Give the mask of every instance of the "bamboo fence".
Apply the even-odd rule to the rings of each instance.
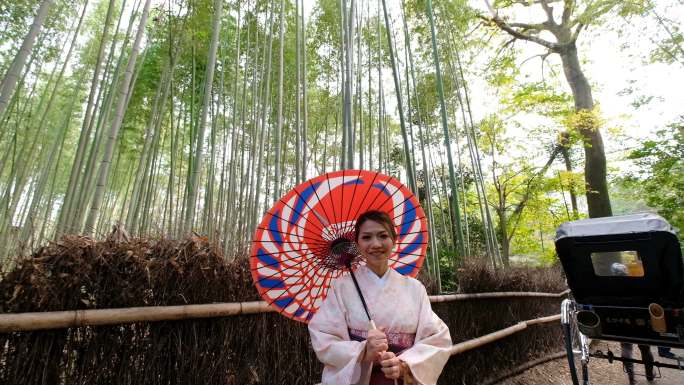
[[[546,323],[555,322],[560,320],[560,314],[549,316],[520,322],[507,328],[473,339],[456,344],[451,347],[450,352],[452,356],[474,349],[509,336],[524,330],[529,326]]]
[[[126,308],[82,310],[4,314],[0,315],[0,333],[70,328],[74,327],[112,325],[139,322],[151,322],[190,319],[223,317],[246,314],[253,314],[271,312],[276,311],[266,301],[252,301],[247,302],[222,303],[169,306],[132,307]],[[559,293],[522,292],[500,292],[459,294],[430,296],[430,301],[434,303],[479,299],[530,297],[560,298],[570,292],[566,291]],[[502,333],[506,336],[526,328],[532,322],[551,322],[539,319],[521,322],[506,329],[479,338],[498,338],[493,334]],[[455,345],[454,349],[464,349],[456,346],[468,343],[474,340]]]

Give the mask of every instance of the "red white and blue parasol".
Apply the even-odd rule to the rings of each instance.
[[[360,170],[343,170],[322,175],[300,184],[280,199],[265,215],[255,233],[250,260],[251,271],[254,283],[261,297],[285,316],[303,322],[308,322],[319,307],[325,297],[331,281],[343,273],[349,262],[354,270],[359,264],[365,264],[355,245],[354,228],[356,218],[362,213],[371,210],[379,210],[388,213],[396,225],[397,237],[395,249],[389,259],[390,267],[404,275],[415,277],[423,263],[428,243],[427,225],[424,213],[417,199],[407,188],[394,178],[375,172]]]

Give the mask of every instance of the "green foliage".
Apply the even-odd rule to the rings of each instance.
[[[482,135],[480,139],[481,148],[487,155],[490,164],[488,172],[491,176],[493,183],[488,186],[487,194],[496,222],[498,240],[502,246],[504,258],[508,255],[512,257],[511,263],[538,265],[552,263],[554,254],[552,240],[555,229],[561,222],[571,219],[571,215],[565,195],[570,186],[581,185],[581,175],[570,174],[556,175],[539,166],[538,156],[546,157],[545,151],[533,152],[534,144],[529,142],[522,144],[514,140],[508,130],[513,127],[511,119],[504,120],[501,116],[495,114],[487,117],[481,121],[478,128]],[[549,98],[555,102],[557,98]]]
[[[678,121],[670,125],[665,129],[658,132],[659,139],[645,141],[640,148],[632,151],[628,158],[634,161],[639,167],[639,171],[631,175],[631,179],[636,183],[641,186],[646,202],[655,209],[674,226],[679,228],[680,236],[684,235],[684,119],[683,115]]]
[[[38,6],[39,0],[17,0],[15,1],[4,1],[0,3],[0,41],[5,42],[14,42],[19,41],[25,35],[29,28],[33,19],[35,10]],[[6,51],[4,47],[0,47],[0,53]],[[12,48],[15,48],[13,43]]]
[[[621,215],[630,214],[638,212],[644,212],[654,210],[646,202],[645,197],[646,195],[643,188],[643,184],[638,180],[628,175],[622,175],[612,179],[610,184],[611,204],[614,215]]]
[[[439,99],[435,90],[437,86],[436,80],[436,76],[433,72],[419,77],[416,80],[416,90],[414,96],[418,103],[412,103],[412,120],[417,123],[422,119],[423,124],[431,125],[435,125],[439,123],[440,109]],[[449,78],[445,78],[443,82],[447,83]],[[445,89],[447,88],[445,83]]]
[[[318,58],[318,65],[321,66],[320,71],[322,74],[331,75],[335,74],[338,68],[340,59],[339,54],[341,51],[341,12],[338,0],[323,0],[317,2],[317,6],[314,10],[312,15],[313,23],[309,23],[309,29],[308,36],[311,40],[308,49],[309,53],[308,58]]]
[[[482,22],[482,13],[465,0],[432,0],[452,145],[456,156],[456,137],[462,161],[454,170],[463,188],[471,255],[485,255],[485,235],[465,138],[461,98],[468,86],[474,115],[478,118],[492,103],[498,110],[475,124],[475,135],[482,152],[486,193],[497,214],[499,243],[503,232],[510,242],[509,253],[542,264],[552,258],[551,238],[556,224],[575,217],[569,208],[568,189],[582,195],[582,172],[540,172],[560,132],[570,132],[570,145],[579,140],[580,132],[605,126],[598,110],[575,114],[571,95],[561,87],[559,64],[544,62],[542,77],[534,77],[519,56],[523,47],[499,36],[497,27]],[[188,170],[191,169],[190,147],[193,147],[202,104],[214,0],[176,0],[152,8],[113,162],[117,163],[109,178],[107,216],[125,216],[132,196],[129,182],[136,172],[159,86],[165,85],[162,75],[172,61],[175,64],[163,116],[159,120],[160,139],[143,173],[152,172],[143,193],[150,198],[147,216],[155,220],[179,210]],[[215,164],[207,163],[200,176],[205,189],[201,194],[214,193],[214,207],[228,207],[226,180],[235,168],[235,190],[251,190],[248,184],[259,171],[263,190],[255,194],[262,202],[271,199],[266,187],[272,188],[274,127],[277,120],[279,1],[224,2],[206,154],[215,138]],[[419,194],[421,201],[431,198],[445,289],[454,288],[449,176],[446,163],[430,31],[426,13],[427,0],[404,0],[408,34],[415,73],[410,75],[399,8],[391,12],[403,91],[415,75],[416,89],[410,84],[411,110],[407,113],[413,127]],[[109,35],[101,40],[109,0],[91,0],[76,52],[61,84],[43,136],[39,138],[37,158],[57,137],[60,127],[69,124],[62,159],[57,168],[55,198],[41,203],[44,207],[60,206],[82,125],[82,116],[100,44],[106,53],[97,90],[102,90],[95,108],[95,122],[100,118],[107,95],[116,95],[120,84],[111,84],[118,59],[125,66],[131,44],[124,37],[135,1],[126,0],[121,27],[115,28],[124,0],[116,0]],[[340,0],[318,0],[306,17],[308,175],[337,168],[341,157],[341,30]],[[377,15],[377,3],[359,2],[359,41],[353,44],[361,49],[360,60],[354,51],[354,75],[361,74],[360,90],[354,81],[354,102],[356,144],[364,143],[364,166],[367,168],[371,142],[374,168],[377,168],[379,119],[383,119],[389,143],[382,143],[389,174],[403,176],[405,161],[396,120],[396,97],[389,77],[391,72],[387,30],[382,16]],[[84,1],[57,1],[35,48],[35,61],[0,129],[0,196],[11,190],[10,173],[25,161],[16,156],[36,136],[35,129],[55,80],[49,80],[54,67],[59,68],[71,27]],[[675,177],[682,163],[666,163],[680,136],[646,143],[632,158],[641,168],[640,173],[614,181],[616,213],[643,204],[629,199],[636,191],[675,222],[682,202],[674,198],[682,190]],[[660,10],[652,1],[578,0],[572,23],[585,22],[595,28],[609,18],[619,20],[646,15],[670,30],[655,38],[654,60],[673,62],[683,43],[681,26],[653,12]],[[284,31],[284,185],[292,186],[295,163],[295,93],[297,76],[294,0],[287,0]],[[39,0],[0,1],[0,74],[7,68],[30,24]],[[432,169],[433,197],[426,197],[417,125],[423,127]],[[493,2],[497,7],[544,16],[538,1],[522,2],[512,0]],[[231,215],[262,212],[252,202],[238,202]],[[379,118],[378,64],[383,74],[385,117]],[[272,68],[267,72],[267,47],[272,44]],[[228,158],[235,145],[239,151],[237,165]],[[67,122],[65,113],[76,99],[71,120]],[[647,96],[635,102],[643,107],[650,101]],[[266,153],[261,170],[255,159]],[[563,2],[551,2],[558,15]],[[240,55],[235,44],[240,24]],[[39,164],[31,163],[31,171],[38,175]],[[264,140],[263,153],[258,153],[259,140]],[[102,124],[103,130],[110,126],[111,116]],[[270,76],[270,90],[265,89],[267,76]],[[93,156],[101,160],[101,149]]]
[[[584,137],[583,132],[601,129],[605,125],[605,121],[601,116],[600,107],[598,104],[591,110],[581,110],[570,113],[563,117],[562,123],[568,135],[569,144],[573,144],[581,141]],[[585,143],[586,146],[591,144]]]
[[[543,116],[559,119],[564,118],[574,113],[573,99],[571,94],[563,92],[560,93],[546,82],[532,82],[530,83],[517,83],[512,89],[509,97],[502,101],[506,106],[506,111],[510,113],[521,112],[533,112]]]
[[[537,189],[527,203],[527,209],[522,212],[520,218],[512,218],[519,221],[518,226],[511,243],[511,255],[520,256],[519,260],[514,262],[536,266],[542,265],[547,266],[556,262],[556,256],[554,244],[555,231],[561,223],[573,219],[572,214],[559,196],[559,190],[556,186],[557,179],[550,177],[540,179]],[[582,175],[577,175],[581,179]]]
[[[437,24],[436,29],[442,34],[441,38],[447,39],[449,32],[461,36],[466,33],[475,18],[476,12],[470,5],[468,1],[462,0],[442,0],[436,1],[432,0],[432,4]],[[427,19],[427,0],[405,0],[407,17],[413,21],[411,31],[419,34],[423,40],[422,40],[429,48],[430,30],[429,23]]]
[[[458,266],[458,252],[456,249],[449,247],[443,247],[438,249],[437,253],[440,273],[441,284],[443,292],[456,292],[458,289],[458,271],[453,267]]]
[[[485,78],[489,84],[495,87],[504,87],[513,85],[517,76],[518,76],[520,72],[516,60],[516,56],[509,51],[505,54],[495,56],[490,62],[485,74]]]
[[[7,63],[15,55],[31,25],[41,1],[37,0],[12,0],[0,2],[0,47],[0,75],[4,74]],[[51,34],[44,31],[59,32],[66,32],[69,28],[71,19],[81,8],[83,4],[82,0],[70,2],[55,1],[50,10],[47,18],[44,24],[43,33],[38,37],[37,42],[39,46],[41,42],[41,37],[44,39]]]
[[[680,64],[684,64],[684,32],[680,29],[682,28],[673,21],[668,27],[668,36],[659,41],[656,48],[651,51],[651,62],[657,62],[672,63],[679,62]]]

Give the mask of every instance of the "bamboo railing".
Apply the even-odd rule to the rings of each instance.
[[[514,297],[534,297],[555,298],[559,298],[569,293],[569,289],[559,293],[528,292],[500,292],[478,293],[457,294],[443,295],[430,296],[430,301],[433,303],[445,302],[462,300],[477,299],[513,298]]]
[[[507,328],[473,339],[456,344],[451,347],[450,352],[452,356],[477,348],[500,339],[504,338],[521,331],[527,329],[528,326],[546,323],[555,322],[560,320],[560,314],[549,316],[520,322]]]
[[[62,311],[0,314],[0,333],[70,328],[75,327],[112,325],[139,322],[150,322],[234,316],[235,315],[264,313],[277,311],[264,301],[203,304],[172,306],[160,306]],[[502,292],[459,294],[430,296],[430,301],[434,303],[478,299],[512,298],[521,297],[545,297],[560,298],[569,292],[567,290],[559,293],[519,292]],[[534,320],[522,322],[506,329],[509,335],[527,327]]]

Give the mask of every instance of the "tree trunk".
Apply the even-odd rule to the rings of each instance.
[[[18,82],[17,87],[20,91],[25,83],[26,78],[31,71],[32,66],[36,59],[40,54],[42,45],[40,42],[32,52],[31,56],[26,65],[21,77]],[[0,126],[5,126],[9,121],[10,115],[15,105],[18,112],[19,108],[20,92],[15,92],[13,96],[10,99],[8,106],[2,114],[0,114]],[[40,73],[40,69],[44,63],[43,61],[39,61],[37,65],[38,69],[34,73]],[[32,96],[37,83],[37,82],[32,82],[31,92],[28,93]],[[4,140],[4,135],[8,130],[5,130],[0,133],[0,143]],[[0,164],[0,174],[2,171],[2,167]],[[30,96],[29,97],[25,100],[30,100]]]
[[[44,219],[42,224],[40,233],[38,239],[40,243],[46,238],[45,235],[50,220],[53,207],[53,200],[55,192],[57,178],[59,171],[59,166],[61,163],[61,159],[64,148],[64,144],[68,128],[72,115],[70,111],[69,116],[65,124],[65,133],[62,137],[56,161],[54,163],[54,170],[52,174],[52,179],[45,209]],[[73,104],[70,108],[70,110],[73,108]],[[78,100],[74,97],[74,101]]]
[[[578,205],[577,200],[577,195],[575,189],[574,182],[571,180],[568,188],[570,196],[571,202],[571,206],[573,214],[572,219],[579,219]],[[566,169],[569,173],[573,172],[569,148],[563,145],[560,150],[563,158]]]
[[[463,234],[461,226],[460,212],[458,198],[458,188],[453,167],[453,161],[451,151],[451,145],[447,122],[447,115],[440,64],[436,41],[436,34],[432,9],[432,4],[431,0],[427,0],[427,10],[430,23],[432,48],[435,67],[440,105],[441,119],[444,136],[444,142],[448,160],[450,187],[452,194],[452,209],[454,210],[455,222],[455,230],[457,243],[456,246],[460,256],[464,256],[465,253],[464,248]]]
[[[142,220],[139,231],[142,235],[149,234],[149,227],[150,223],[157,223],[155,216],[155,210],[150,209],[156,206],[155,205],[158,191],[155,187],[155,182],[159,173],[160,164],[159,162],[161,135],[161,126],[160,128],[163,113],[159,118],[154,129],[155,134],[152,146],[152,157],[149,161],[150,165],[149,167],[150,171],[145,173],[146,179],[144,183],[148,186],[145,187],[145,197],[142,212]],[[158,227],[157,232],[161,230]]]
[[[186,204],[186,213],[184,222],[184,233],[191,231],[195,217],[195,213],[196,201],[199,188],[199,177],[202,168],[203,158],[204,135],[209,106],[211,102],[211,94],[218,42],[222,13],[223,0],[216,0],[214,4],[214,15],[212,27],[212,39],[208,57],[204,89],[204,98],[195,149],[195,155],[192,166],[193,170],[189,183]]]
[[[463,68],[458,51],[454,49],[455,60],[458,67],[459,87],[456,88],[456,93],[462,110],[465,102],[465,107],[467,111],[468,120],[466,124],[464,116],[464,125],[466,133],[466,139],[468,144],[472,166],[476,177],[475,182],[480,208],[481,216],[485,231],[487,246],[490,251],[490,255],[493,260],[493,264],[496,265],[497,261],[501,262],[500,252],[489,204],[487,199],[484,179],[481,162],[481,156],[474,124],[468,88],[463,71]],[[463,92],[461,97],[460,86]]]
[[[217,95],[217,103],[210,102],[211,107],[209,114],[212,121],[210,140],[210,155],[208,165],[208,169],[205,187],[204,207],[202,219],[202,232],[207,235],[213,242],[214,238],[214,220],[209,218],[220,219],[215,213],[214,202],[214,197],[216,174],[216,138],[218,131],[218,114],[221,104],[224,104],[224,88],[225,70],[222,70],[219,77],[219,87]],[[225,132],[225,113],[221,120]],[[228,147],[223,147],[225,152]]]
[[[153,105],[144,133],[145,136],[137,167],[133,184],[133,190],[131,194],[131,199],[129,202],[125,226],[129,234],[135,234],[140,205],[140,201],[139,197],[143,184],[143,173],[146,172],[147,164],[147,159],[150,154],[150,148],[154,134],[153,130],[160,106],[164,104],[165,96],[161,95],[169,89],[163,86],[170,84],[167,78],[168,67],[162,71],[161,80],[157,87],[156,94],[154,98]]]
[[[355,49],[353,36],[354,32],[353,28],[355,16],[354,10],[355,8],[355,0],[351,0],[348,9],[345,13],[346,19],[346,29],[345,38],[346,42],[345,57],[345,78],[346,98],[345,102],[346,114],[346,124],[345,126],[347,135],[346,150],[345,158],[347,162],[345,167],[349,169],[355,168],[355,160],[354,156],[355,142],[356,141],[353,123],[355,119],[353,104],[353,95],[355,91],[353,87],[354,58],[353,54]]]
[[[295,0],[296,4],[295,27],[296,58],[295,59],[296,74],[295,89],[295,102],[296,106],[295,115],[295,123],[294,127],[295,133],[295,184],[297,185],[301,183],[302,167],[302,155],[301,146],[302,142],[301,133],[301,88],[301,45],[300,22],[300,0]]]
[[[105,75],[96,99],[101,101],[95,105],[101,105],[98,114],[93,114],[90,122],[88,123],[89,127],[95,126],[95,132],[83,172],[83,177],[76,187],[72,196],[66,200],[65,207],[67,217],[67,231],[81,231],[83,219],[88,209],[87,204],[90,200],[93,181],[97,173],[97,161],[104,136],[104,130],[110,115],[121,73],[121,69],[125,60],[127,46],[133,31],[135,16],[139,12],[140,1],[135,8],[131,12],[126,32],[122,43],[113,73],[109,70],[116,55],[116,47],[117,39],[113,38],[105,69]],[[124,17],[124,10],[122,6],[116,30],[118,30]],[[105,84],[110,84],[105,91]]]
[[[88,5],[87,1],[84,6],[76,28],[73,33],[72,39],[58,75],[40,119],[34,134],[37,138],[43,138],[45,127],[47,123],[47,118],[55,100],[58,91],[62,88],[61,81],[72,54],[78,34]],[[4,221],[0,220],[0,231],[7,227],[14,215],[14,211],[21,197],[20,190],[15,190],[10,207],[6,214]],[[38,194],[38,200],[31,199],[31,215],[36,208],[42,195],[42,191],[47,176],[38,178],[43,184],[34,179],[31,183],[40,189],[39,194],[32,190],[34,199]],[[30,158],[23,168],[18,170],[17,177],[17,184],[24,185],[23,180],[29,177],[30,170],[32,167]],[[26,153],[33,156],[38,141],[34,140]],[[43,159],[42,154],[47,150],[47,145],[41,146],[39,160]],[[21,236],[29,236],[23,230]],[[52,151],[53,158],[56,149]],[[51,77],[55,74],[53,70]],[[59,67],[55,66],[55,69]]]
[[[301,35],[302,57],[302,100],[303,106],[302,137],[302,174],[300,180],[304,181],[307,180],[307,170],[308,148],[307,136],[308,130],[308,111],[307,88],[307,71],[306,48],[306,27],[304,15],[304,0],[301,0]]]
[[[128,62],[123,81],[120,90],[116,112],[109,133],[108,139],[98,173],[98,180],[90,210],[85,227],[85,233],[92,236],[98,215],[101,206],[115,144],[118,138],[118,132],[123,121],[124,113],[124,109],[127,103],[129,90],[131,85],[136,62],[148,17],[151,0],[146,0],[136,36]]]
[[[586,196],[590,218],[610,216],[612,213],[606,178],[607,168],[603,142],[597,122],[591,118],[587,118],[588,124],[578,128],[584,143]],[[575,103],[576,112],[586,111],[590,114],[594,106],[590,85],[581,69],[576,46],[574,43],[569,43],[559,52],[562,62],[565,76],[572,91]]]
[[[252,71],[252,100],[251,104],[252,108],[251,120],[250,147],[250,155],[247,160],[248,165],[245,170],[245,177],[248,181],[247,202],[245,213],[242,215],[247,219],[246,224],[247,228],[251,229],[254,222],[252,215],[255,202],[255,193],[256,183],[255,170],[256,160],[254,154],[256,155],[259,130],[259,113],[258,102],[261,98],[263,91],[263,85],[257,81],[257,70],[263,68],[266,62],[267,49],[266,42],[264,42],[263,56],[260,65],[259,58],[259,33],[255,27],[255,38]]]
[[[0,116],[3,116],[5,110],[13,93],[19,77],[23,71],[28,55],[32,51],[36,38],[41,30],[50,8],[53,4],[55,0],[43,0],[40,5],[33,22],[18,52],[4,77],[0,86]]]
[[[252,205],[250,215],[250,223],[249,228],[253,229],[261,216],[259,211],[261,201],[260,196],[264,158],[264,143],[268,137],[268,130],[267,130],[270,106],[271,86],[272,52],[273,38],[272,34],[273,28],[273,20],[274,14],[273,7],[269,7],[269,29],[267,46],[264,52],[267,58],[266,73],[266,78],[262,94],[260,122],[260,127],[257,140],[259,149],[257,153],[256,170],[252,171],[256,176],[254,189],[252,191],[253,198],[251,199]]]
[[[422,203],[426,206],[427,218],[427,223],[430,236],[428,254],[432,263],[432,271],[438,287],[438,293],[442,292],[440,267],[437,251],[436,233],[434,223],[434,215],[432,205],[432,190],[431,173],[427,158],[426,149],[429,153],[429,146],[427,143],[423,127],[425,126],[420,107],[420,99],[416,97],[417,91],[417,87],[411,42],[408,27],[406,22],[404,2],[402,1],[402,17],[408,61],[407,72],[410,68],[410,77],[407,75],[407,95],[409,102],[409,111],[412,111],[410,105],[411,97],[410,90],[412,86],[416,106],[415,109],[417,117],[418,132],[422,161],[425,192],[425,196]],[[412,120],[412,118],[409,112],[409,119]],[[424,130],[427,131],[427,126]]]
[[[391,31],[386,4],[386,0],[382,0],[384,15],[389,53],[392,66],[395,90],[397,101],[398,110],[405,157],[408,184],[411,191],[416,192],[415,181],[414,165],[409,148],[409,144],[408,140],[402,97],[400,80],[399,79],[399,71],[395,56],[395,51],[393,45],[393,41],[391,37]]]
[[[100,41],[97,59],[95,65],[84,117],[80,134],[78,144],[65,195],[65,200],[62,206],[60,217],[55,235],[58,236],[63,232],[63,220],[65,216],[67,206],[71,204],[66,201],[73,195],[80,172],[86,147],[90,134],[90,130],[92,129],[91,120],[95,103],[101,67],[104,58],[106,42],[113,12],[116,5],[114,0],[110,0],[105,19],[103,31]]]
[[[280,0],[279,30],[279,56],[278,79],[278,98],[277,121],[277,125],[275,135],[275,173],[273,189],[274,193],[274,199],[278,199],[280,196],[281,182],[280,184],[281,174],[281,169],[283,126],[283,99],[284,77],[284,23],[285,5],[284,0]]]
[[[35,190],[33,190],[33,194],[27,215],[28,221],[23,225],[21,238],[27,245],[34,232],[34,226],[36,218],[36,214],[43,197],[44,190],[49,180],[51,167],[55,162],[55,157],[61,152],[61,148],[68,131],[68,128],[75,102],[78,98],[77,95],[81,85],[79,79],[73,96],[67,111],[64,123],[58,132],[57,136],[52,144],[46,165],[48,165],[39,174]],[[77,35],[78,28],[74,37],[74,42]],[[85,6],[82,15],[85,15]],[[50,200],[46,203],[50,205]],[[44,218],[45,222],[48,218]]]
[[[508,226],[505,210],[501,208],[497,208],[497,214],[499,215],[500,233],[501,245],[502,251],[501,255],[503,263],[505,267],[510,267],[510,259],[509,261],[510,253],[510,244],[511,238],[509,238],[507,226]]]
[[[238,136],[239,129],[244,134],[245,99],[247,74],[244,74],[242,78],[242,87],[240,85],[240,71],[241,43],[242,29],[244,22],[241,17],[241,3],[237,4],[237,26],[235,44],[236,48],[235,61],[233,76],[232,96],[233,100],[232,109],[231,138],[230,152],[227,193],[227,198],[223,205],[224,199],[219,199],[219,205],[222,209],[224,215],[219,219],[219,223],[223,223],[222,237],[221,237],[225,255],[229,252],[228,244],[234,241],[234,230],[237,224],[240,220],[235,212],[238,204],[242,201],[240,197],[236,199],[236,187],[238,176],[242,177],[242,166],[243,154],[238,152],[238,148],[244,150],[244,135]],[[246,51],[248,55],[250,51],[250,28],[247,29],[247,46]],[[240,111],[240,118],[242,122],[238,127],[238,111]],[[226,129],[224,140],[228,138],[228,133]],[[241,95],[240,104],[238,104],[238,96]],[[228,146],[224,146],[224,158],[227,147]],[[224,185],[223,178],[220,185]]]

